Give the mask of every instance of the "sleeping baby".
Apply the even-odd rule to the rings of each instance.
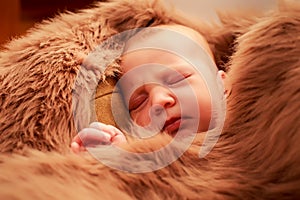
[[[215,128],[219,122],[216,116],[220,114],[214,109],[219,106],[228,94],[230,90],[230,85],[226,79],[226,75],[224,71],[218,69],[213,61],[213,55],[205,38],[193,29],[179,25],[165,25],[141,30],[127,41],[121,58],[121,65],[122,75],[117,84],[120,91],[132,125],[130,132],[143,132],[144,138],[149,137],[157,133],[167,134],[175,138],[187,137],[193,133],[207,132],[207,131]],[[126,134],[116,127],[98,122],[92,122],[89,127],[81,130],[73,139],[71,146],[72,151],[76,153],[84,150],[89,147],[94,147],[98,145],[109,144],[117,145],[127,142]]]

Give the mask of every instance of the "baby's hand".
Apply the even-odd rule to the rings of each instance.
[[[120,130],[113,126],[104,124],[99,122],[92,122],[88,128],[86,128],[82,129],[73,139],[72,143],[71,144],[71,148],[74,153],[77,153],[81,151],[85,151],[87,146],[88,147],[94,147],[98,145],[103,145],[118,144],[126,142],[126,139],[124,135]]]

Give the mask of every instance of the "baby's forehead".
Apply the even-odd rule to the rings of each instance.
[[[130,72],[132,73],[134,78],[139,77],[143,79],[146,76],[150,74],[162,74],[162,77],[168,78],[168,75],[176,73],[184,74],[188,72],[199,73],[204,74],[211,73],[217,73],[217,66],[213,63],[208,55],[204,53],[197,56],[193,58],[186,58],[182,56],[169,51],[153,49],[143,49],[130,52],[122,58],[121,67],[122,74]]]
[[[213,58],[212,53],[208,44],[205,38],[198,32],[188,27],[180,25],[161,25],[161,26],[145,28],[141,30],[127,41],[124,49],[124,53],[138,49],[145,48],[149,48],[166,49],[170,51],[175,51],[179,48],[186,51],[193,49],[201,48],[205,51]]]
[[[210,48],[207,41],[203,35],[197,31],[189,27],[181,25],[162,25],[158,27],[160,27],[165,29],[166,30],[174,31],[180,34],[184,35],[190,39],[193,40],[201,46],[203,46],[205,49],[210,51]]]
[[[179,26],[168,26],[167,28],[163,27],[164,28],[159,27],[143,29],[131,38],[127,43],[121,58],[121,70],[124,72],[131,70],[133,67],[150,63],[157,63],[169,65],[171,62],[180,60],[187,62],[201,70],[207,70],[207,68],[213,68],[209,70],[216,71],[218,66],[216,66],[210,50],[206,41],[199,33],[187,27]]]

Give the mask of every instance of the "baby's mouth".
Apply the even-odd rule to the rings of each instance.
[[[163,128],[163,132],[164,131],[169,134],[172,135],[174,135],[178,130],[180,126],[181,122],[181,118],[179,117],[175,117],[168,119],[165,123]]]

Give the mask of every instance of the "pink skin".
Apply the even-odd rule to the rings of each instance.
[[[181,87],[175,88],[177,93],[187,99],[196,97],[199,105],[199,112],[201,112],[201,119],[196,119],[192,120],[188,119],[182,122],[182,118],[179,105],[176,98],[169,88],[158,84],[148,84],[136,89],[132,96],[125,92],[134,87],[137,83],[145,77],[137,76],[130,77],[121,87],[124,92],[125,100],[129,103],[129,107],[131,118],[139,125],[144,127],[149,124],[149,113],[150,109],[158,105],[164,108],[167,114],[165,124],[163,129],[171,135],[176,131],[181,123],[186,123],[188,128],[190,124],[198,123],[198,132],[203,132],[207,131],[211,114],[211,101],[209,93],[204,81],[195,69],[178,57],[172,54],[154,50],[141,50],[122,55],[122,69],[124,74],[129,71],[144,64],[148,64],[152,62],[155,57],[155,64],[160,64],[182,75],[186,80],[189,86],[194,90],[194,94],[186,93],[185,84],[177,84]],[[126,142],[126,138],[122,132],[114,126],[108,125],[98,122],[93,122],[89,127],[82,130],[74,138],[71,145],[71,149],[75,153],[83,151],[88,147],[94,147],[98,145],[109,144],[118,145]],[[178,31],[192,38],[207,51],[208,55],[212,55],[207,43],[201,35],[190,29],[180,26],[168,26],[168,28]],[[152,80],[163,81],[161,77],[170,77],[167,75],[161,76],[162,73],[169,73],[166,70],[160,71],[155,68],[151,68],[142,76],[149,76]],[[191,49],[187,46],[181,44],[180,48],[186,47],[185,52],[191,52],[191,58],[196,58]],[[162,41],[172,47],[176,48],[176,42],[165,40]],[[218,71],[224,81],[226,77],[224,71]],[[162,36],[158,35],[152,38],[156,41],[160,40]],[[146,98],[142,94],[147,94]],[[184,104],[189,105],[188,101]]]
[[[174,131],[178,130],[180,123],[175,119],[181,119],[186,128],[194,126],[192,125],[198,122],[198,132],[203,132],[207,130],[210,122],[211,114],[211,98],[205,83],[200,75],[195,68],[179,57],[171,53],[158,50],[140,50],[129,53],[123,56],[123,69],[124,73],[129,72],[134,69],[138,68],[142,71],[134,71],[124,78],[125,81],[121,85],[125,101],[130,103],[128,105],[131,117],[136,124],[143,127],[150,125],[151,117],[162,118],[161,113],[155,111],[164,110],[166,115],[165,117],[166,123],[164,129],[169,134],[174,135]],[[191,104],[190,100],[197,98],[198,105]],[[135,88],[136,85],[143,85],[131,93],[130,88]],[[195,112],[201,113],[201,119],[194,117]],[[144,80],[149,80],[154,83],[143,84]],[[141,76],[136,75],[141,73],[146,70],[148,71]],[[156,58],[154,64],[152,58]],[[148,113],[153,113],[152,117]],[[181,113],[184,109],[185,113]],[[181,101],[182,107],[180,105]]]
[[[99,122],[94,122],[90,124],[88,128],[85,128],[80,131],[73,139],[71,145],[71,149],[74,153],[78,153],[86,150],[86,147],[94,147],[98,145],[108,144],[117,145],[126,142],[126,139],[124,135],[120,130],[113,126],[104,124]]]

